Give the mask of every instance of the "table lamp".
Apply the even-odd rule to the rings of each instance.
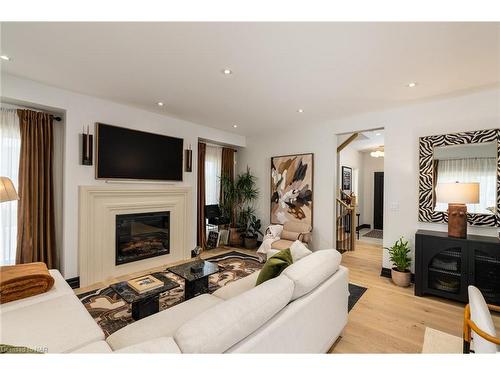
[[[459,238],[467,238],[467,210],[466,203],[476,204],[479,203],[479,183],[457,183],[441,183],[437,185],[436,192],[436,201],[440,203],[448,203],[448,236]]]
[[[12,182],[8,177],[0,176],[0,203],[3,202],[16,200],[20,199],[16,191]]]

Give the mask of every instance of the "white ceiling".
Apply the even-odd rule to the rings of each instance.
[[[384,132],[383,128],[378,130],[373,130],[361,132],[355,140],[349,145],[355,149],[361,152],[367,152],[375,150],[384,147]]]
[[[2,23],[1,52],[10,56],[13,60],[1,63],[3,71],[59,87],[100,97],[222,129],[248,135],[264,131],[309,126],[349,115],[401,105],[413,101],[500,83],[500,28],[498,23],[141,23]],[[227,77],[220,72],[226,66],[235,72]],[[410,90],[405,84],[416,80],[419,84]],[[166,104],[162,109],[155,105],[159,100]],[[298,113],[297,108],[303,108],[305,113]]]

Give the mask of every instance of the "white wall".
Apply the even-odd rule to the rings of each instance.
[[[1,98],[7,102],[16,102],[21,104],[53,109],[65,113],[65,140],[63,222],[63,247],[61,257],[61,271],[66,279],[78,276],[78,186],[104,184],[106,181],[99,181],[94,178],[94,167],[80,165],[79,142],[79,135],[82,131],[82,127],[90,125],[92,130],[95,122],[101,122],[184,138],[184,149],[193,144],[193,171],[197,171],[197,146],[198,138],[208,139],[219,143],[237,146],[245,146],[245,138],[239,135],[219,130],[119,104],[109,101],[48,86],[32,81],[9,75],[2,75]],[[188,173],[184,172],[183,183],[175,183],[190,186],[196,190],[196,172]],[[193,204],[193,217],[191,242],[190,246],[194,247],[196,242],[196,204]]]
[[[384,127],[385,143],[385,179],[384,246],[389,246],[402,235],[409,239],[413,248],[415,231],[420,228],[446,231],[446,224],[418,223],[418,138],[422,136],[481,129],[496,128],[500,127],[500,89],[494,88],[485,90],[454,97],[441,98],[384,111],[374,112],[330,122],[316,127],[305,126],[301,129],[291,129],[260,137],[247,137],[247,147],[239,156],[241,161],[240,168],[248,164],[257,175],[262,193],[259,202],[259,212],[265,224],[269,221],[270,157],[274,155],[310,152],[315,152],[314,195],[314,226],[313,245],[315,249],[334,247],[334,191],[336,156],[335,152],[337,140],[334,135],[373,128]],[[470,228],[471,233],[495,236],[499,230],[493,228]],[[387,253],[384,251],[383,267],[391,267]]]
[[[375,158],[371,157],[369,152],[362,152],[363,194],[360,201],[361,205],[360,209],[360,224],[369,224],[373,229],[374,209],[373,211],[374,203],[374,172],[384,172],[384,158]]]

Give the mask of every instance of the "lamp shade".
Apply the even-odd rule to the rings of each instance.
[[[479,203],[479,190],[480,186],[479,183],[441,183],[437,185],[436,192],[436,201],[439,203],[455,203],[464,204],[468,203],[475,204]]]
[[[0,202],[3,202],[17,200],[19,199],[18,195],[11,180],[7,177],[0,176]]]

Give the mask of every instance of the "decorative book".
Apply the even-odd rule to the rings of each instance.
[[[127,284],[139,294],[145,293],[158,288],[163,287],[164,283],[151,275],[148,275],[140,277],[128,281]]]

